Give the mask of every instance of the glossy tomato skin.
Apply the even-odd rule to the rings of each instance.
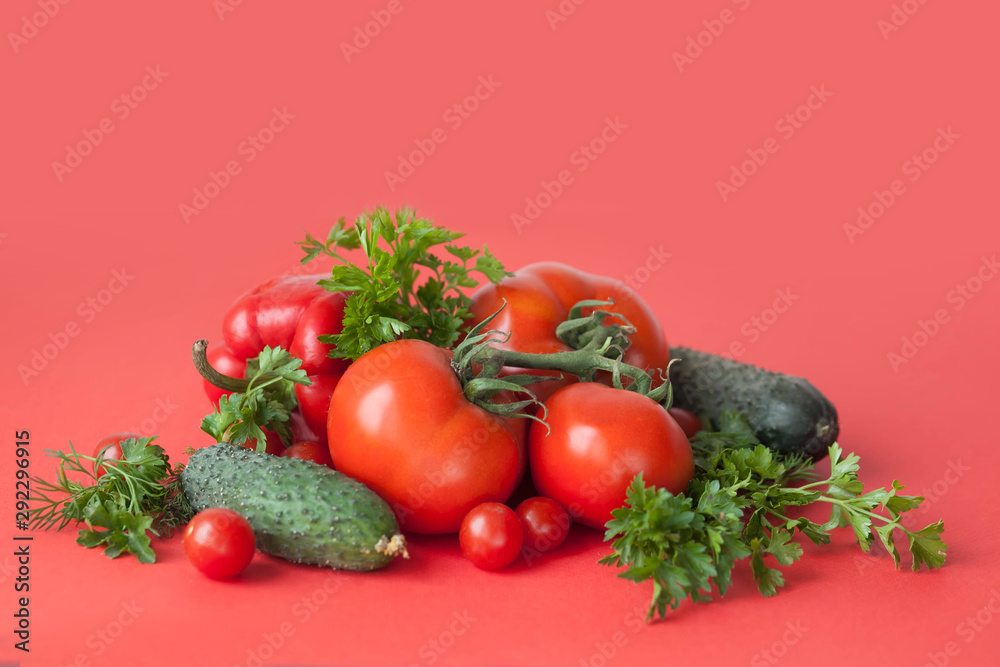
[[[550,397],[546,403],[551,434],[547,435],[544,425],[532,423],[529,437],[529,459],[534,482],[540,494],[555,499],[568,509],[573,518],[583,524],[600,529],[611,519],[611,511],[624,504],[628,487],[636,474],[642,471],[645,484],[665,488],[676,494],[685,490],[694,473],[693,455],[688,440],[675,420],[658,404],[645,396],[594,382],[572,384]]]
[[[353,362],[337,385],[330,403],[327,433],[331,457],[336,469],[368,485],[392,507],[404,530],[425,534],[457,533],[465,515],[475,506],[486,501],[503,502],[511,495],[525,469],[524,425],[492,414],[468,402],[450,365],[450,352],[420,340],[401,340],[379,346]]]
[[[276,432],[264,429],[264,432],[266,436],[264,453],[277,456],[282,455],[285,449],[286,449],[279,436]],[[257,445],[257,439],[253,439],[237,445],[244,448],[256,451]]]
[[[138,434],[130,432],[120,432],[106,436],[99,440],[93,454],[94,458],[99,458],[103,460],[120,460],[123,454],[120,443],[131,438],[138,440],[142,437]],[[100,477],[106,473],[105,466],[101,465],[97,469],[97,476]]]
[[[504,343],[497,343],[500,348],[531,353],[553,353],[570,349],[555,334],[557,326],[566,320],[573,305],[584,299],[613,300],[615,304],[604,309],[624,316],[637,328],[624,358],[625,362],[644,369],[665,369],[669,361],[669,349],[661,325],[647,304],[626,284],[611,278],[590,274],[560,263],[543,262],[529,265],[518,270],[515,276],[506,278],[497,285],[485,285],[474,294],[471,309],[475,323],[498,311],[506,299],[507,305],[497,318],[491,321],[490,328],[509,331],[512,336]],[[532,389],[542,400],[575,380],[565,379],[533,385]],[[594,309],[583,309],[583,315],[590,313]],[[538,375],[554,374],[535,370]]]
[[[524,536],[522,524],[515,512],[505,505],[495,502],[486,502],[471,509],[462,522],[459,534],[459,542],[464,555],[479,568],[489,570],[495,570],[505,567],[514,561],[522,548]]]
[[[251,561],[256,550],[255,536],[251,527],[245,518],[233,511],[222,508],[209,508],[194,516],[185,529],[183,537],[183,546],[188,559],[196,568],[207,576],[214,579],[228,579],[244,571]]]
[[[303,442],[297,442],[286,448],[280,455],[286,457],[309,461],[332,468],[333,466],[328,447],[315,441],[307,441]]]
[[[700,418],[693,413],[685,409],[677,407],[671,407],[668,412],[675,420],[682,429],[687,437],[690,439],[703,428]]]
[[[305,425],[315,435],[313,439],[326,445],[327,414],[334,389],[341,378],[341,374],[336,373],[309,375],[310,385],[295,384],[295,394],[300,408],[295,414],[300,414]]]
[[[562,544],[567,537],[572,520],[569,514],[561,504],[551,498],[543,497],[533,497],[525,500],[517,506],[515,512],[520,520],[524,531],[524,546],[538,552],[545,552],[553,550]]]

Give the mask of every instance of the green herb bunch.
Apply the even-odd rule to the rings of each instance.
[[[463,291],[478,286],[473,271],[495,283],[512,274],[484,247],[480,250],[454,244],[463,234],[450,231],[416,215],[410,208],[401,208],[393,215],[383,206],[359,216],[352,225],[342,218],[332,226],[324,242],[309,235],[299,244],[305,253],[303,264],[321,255],[333,257],[338,263],[332,270],[330,278],[319,281],[320,285],[333,292],[352,292],[346,303],[342,332],[319,337],[321,342],[337,345],[330,356],[354,360],[380,344],[402,338],[422,339],[440,347],[450,348],[459,340],[470,318],[471,298]],[[359,249],[366,260],[358,265],[343,255],[341,251]],[[444,259],[430,251],[440,245],[449,258]]]
[[[103,546],[105,555],[114,558],[124,553],[133,553],[141,563],[155,563],[155,557],[148,534],[169,536],[173,530],[187,523],[193,514],[181,487],[179,477],[183,464],[171,464],[165,450],[152,443],[155,437],[138,439],[130,438],[121,442],[122,459],[109,460],[78,454],[70,443],[70,453],[46,449],[47,454],[58,459],[57,482],[52,483],[37,477],[31,479],[34,506],[30,511],[30,527],[40,529],[55,527],[58,531],[70,524],[83,523],[76,542],[87,548]],[[70,480],[66,472],[82,475],[88,483]]]
[[[943,520],[914,531],[902,524],[902,515],[918,507],[924,498],[899,494],[904,488],[897,480],[889,487],[865,492],[858,478],[859,456],[844,453],[835,442],[829,449],[831,472],[826,478],[815,473],[813,463],[800,457],[782,457],[759,442],[742,414],[731,412],[722,416],[718,431],[702,431],[692,441],[697,471],[685,494],[674,495],[663,489],[646,487],[640,473],[628,489],[626,506],[613,512],[604,538],[612,543],[613,553],[599,562],[627,568],[619,576],[636,582],[652,580],[654,589],[649,618],[667,613],[687,597],[696,602],[710,600],[713,584],[723,596],[731,585],[731,573],[737,562],[748,557],[760,594],[771,597],[785,582],[780,566],[788,566],[802,557],[803,549],[794,539],[799,533],[816,544],[828,544],[834,528],[850,527],[864,553],[877,538],[900,567],[900,552],[894,540],[897,529],[906,537],[913,570],[943,566],[948,546],[942,540]],[[830,508],[829,518],[820,524],[798,515],[796,509],[822,502]]]
[[[201,429],[220,442],[229,442],[235,445],[241,445],[252,441],[256,441],[256,451],[264,453],[266,446],[266,429],[274,431],[286,445],[291,444],[292,436],[290,422],[291,414],[298,405],[294,390],[296,384],[310,385],[311,381],[305,371],[300,368],[302,361],[280,347],[265,346],[256,359],[248,360],[246,372],[248,383],[244,391],[221,396],[216,410],[202,419]],[[198,341],[196,350],[205,351]]]

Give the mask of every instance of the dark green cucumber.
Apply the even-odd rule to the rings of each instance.
[[[716,424],[723,410],[738,410],[746,415],[750,426],[761,441],[774,450],[785,454],[800,453],[818,460],[827,454],[827,447],[837,439],[839,428],[836,408],[817,388],[804,378],[777,373],[715,355],[681,347],[670,347],[670,359],[680,359],[670,370],[675,405],[699,415],[708,415]]]
[[[195,511],[213,507],[222,507],[235,511],[247,519],[254,531],[260,550],[291,561],[362,571],[384,568],[397,555],[408,557],[396,518],[387,504],[366,486],[332,469],[307,461],[258,453],[225,442],[194,451],[180,476],[186,497]]]

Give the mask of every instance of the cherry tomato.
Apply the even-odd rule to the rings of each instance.
[[[269,430],[264,430],[266,437],[264,453],[275,455],[282,455],[285,450],[285,447],[277,433]],[[256,450],[257,446],[257,439],[251,439],[237,446],[252,450]]]
[[[524,532],[524,546],[538,552],[546,552],[556,548],[565,541],[572,521],[570,516],[563,506],[553,499],[544,497],[532,497],[519,504],[515,511],[522,524]]]
[[[352,363],[333,392],[328,419],[328,439],[331,456],[336,469],[370,487],[391,506],[404,530],[424,534],[457,533],[466,514],[475,506],[486,501],[505,502],[516,487],[525,469],[524,419],[504,418],[491,413],[468,401],[450,364],[452,354],[427,342],[410,339],[383,344]]]
[[[328,447],[317,442],[311,441],[293,443],[279,455],[290,458],[295,458],[309,461],[332,468],[333,466]]]
[[[551,434],[547,434],[545,426],[536,422],[531,425],[529,437],[529,458],[533,479],[540,494],[555,499],[568,509],[574,520],[599,529],[611,518],[611,511],[624,504],[628,487],[637,473],[642,472],[645,484],[665,488],[675,494],[685,491],[694,474],[693,455],[687,438],[677,422],[656,402],[635,392],[614,388],[595,382],[572,384],[551,396],[545,403]]]
[[[224,579],[232,577],[245,570],[251,561],[256,550],[255,536],[251,527],[245,518],[233,511],[222,508],[209,508],[195,515],[186,527],[183,537],[184,550],[190,562],[201,572],[213,579]]]
[[[689,439],[693,437],[698,432],[704,428],[700,418],[693,413],[685,409],[677,407],[671,407],[668,412],[675,420]]]
[[[489,570],[500,569],[512,563],[519,553],[523,544],[524,532],[518,516],[508,506],[495,502],[488,502],[477,505],[467,514],[462,522],[459,534],[459,542],[464,555],[478,567]]]
[[[103,460],[120,460],[122,457],[122,451],[120,443],[131,438],[139,439],[143,436],[130,432],[119,432],[104,437],[98,442],[93,454],[94,458],[99,458]],[[102,476],[106,473],[105,465],[99,465],[96,472],[98,478]]]

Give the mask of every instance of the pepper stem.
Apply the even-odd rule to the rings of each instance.
[[[221,373],[211,366],[207,358],[208,340],[200,339],[192,345],[192,358],[195,366],[201,376],[210,383],[219,388],[231,392],[245,393],[249,387],[250,381],[243,378],[235,378]]]

